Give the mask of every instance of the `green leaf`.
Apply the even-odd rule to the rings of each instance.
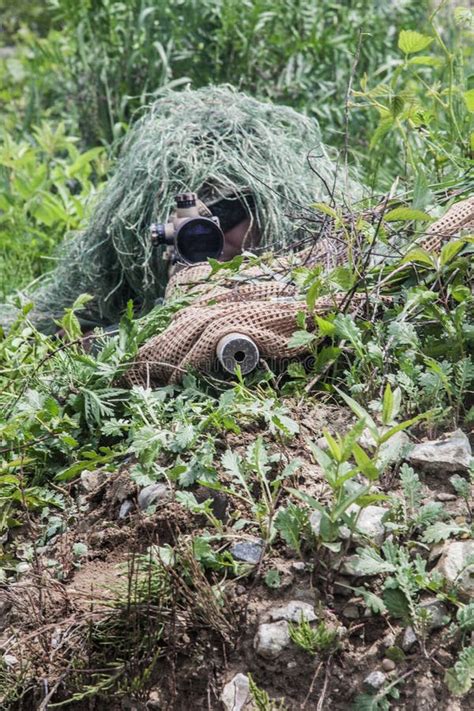
[[[401,261],[401,263],[417,263],[426,264],[428,267],[433,268],[435,267],[435,261],[430,253],[426,250],[422,248],[414,248],[405,255]]]
[[[456,696],[463,696],[469,692],[472,686],[474,679],[474,645],[463,649],[460,653],[457,661],[453,667],[447,670],[445,677],[445,681],[450,691]]]
[[[410,620],[410,608],[406,597],[402,591],[398,588],[389,588],[383,591],[383,599],[389,613],[394,617],[401,619],[404,623],[409,624]]]
[[[396,571],[396,566],[393,564],[383,559],[378,552],[371,548],[357,549],[358,556],[356,561],[354,561],[354,566],[357,571],[365,575],[375,575],[383,573],[390,573]]]
[[[442,58],[428,55],[419,55],[415,57],[411,57],[408,61],[408,64],[413,65],[422,65],[435,67],[439,67],[443,65],[444,61]]]
[[[421,51],[425,49],[433,42],[434,38],[412,30],[402,30],[399,36],[398,45],[399,49],[407,55]]]
[[[474,112],[474,89],[471,89],[463,93],[463,97],[469,112]]]
[[[443,246],[441,251],[440,258],[440,264],[443,266],[450,265],[454,258],[465,245],[467,243],[461,239],[459,240],[454,240],[450,241]]]
[[[296,330],[288,341],[288,346],[291,348],[303,348],[309,346],[316,338],[315,334],[309,332],[305,330]]]
[[[391,421],[393,419],[394,401],[393,395],[390,383],[387,383],[384,393],[383,398],[382,419],[383,425],[388,425]]]
[[[432,219],[426,212],[419,210],[411,208],[403,207],[398,207],[391,210],[383,216],[386,222],[401,221],[410,221],[417,220],[428,221]]]
[[[326,204],[321,202],[313,203],[312,207],[330,216],[336,220],[340,219],[339,218],[338,213],[333,208]]]
[[[326,319],[324,319],[317,315],[315,315],[315,322],[317,326],[320,333],[326,336],[332,336],[335,332],[336,328],[332,322]]]
[[[355,594],[362,597],[367,608],[371,610],[375,614],[384,614],[387,610],[386,606],[382,598],[364,588],[359,587],[354,589]]]
[[[426,543],[438,543],[442,541],[447,540],[450,536],[469,533],[469,528],[466,526],[462,526],[452,523],[446,523],[441,521],[437,521],[426,528],[423,536],[422,541]]]
[[[371,481],[374,481],[378,479],[380,475],[380,473],[377,467],[359,444],[355,444],[353,450],[354,457],[359,468],[361,472],[365,477]]]
[[[342,398],[350,408],[356,415],[360,420],[365,420],[368,429],[375,440],[378,441],[379,437],[379,433],[378,428],[375,422],[368,412],[358,403],[352,398],[346,394],[341,390],[335,386],[335,389]]]
[[[385,136],[392,129],[395,124],[395,119],[391,116],[385,117],[380,121],[371,137],[369,148],[372,150]]]
[[[266,574],[264,578],[265,584],[270,588],[274,589],[278,589],[281,585],[281,580],[279,571],[276,569],[270,569]]]
[[[275,527],[283,539],[291,548],[299,553],[301,548],[303,532],[308,524],[308,516],[306,510],[291,503],[286,507],[279,510],[275,520]]]

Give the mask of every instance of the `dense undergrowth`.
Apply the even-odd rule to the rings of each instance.
[[[179,667],[190,677],[218,649],[236,650],[245,607],[236,590],[278,595],[285,587],[285,560],[302,561],[318,600],[318,626],[299,621],[290,626],[291,641],[313,675],[321,662],[329,671],[348,654],[348,640],[330,611],[339,609],[334,587],[343,557],[357,544],[360,577],[347,584],[383,630],[411,626],[419,643],[419,658],[407,660],[397,643],[389,654],[400,666],[377,694],[355,693],[355,708],[385,711],[393,701],[411,708],[403,687],[410,674],[431,674],[439,647],[450,650],[442,672],[445,692],[461,698],[470,692],[474,670],[470,635],[474,628],[474,608],[462,591],[463,570],[454,584],[432,569],[428,555],[435,544],[472,539],[472,468],[449,478],[460,504],[454,513],[433,498],[423,474],[404,463],[410,446],[396,444],[399,432],[408,431],[413,440],[473,425],[473,237],[449,240],[438,254],[415,246],[424,226],[454,199],[472,195],[473,115],[472,12],[444,7],[432,16],[418,3],[405,3],[393,13],[387,4],[357,3],[351,12],[342,2],[305,7],[300,2],[216,3],[71,3],[60,0],[30,22],[38,34],[7,17],[16,53],[0,60],[3,111],[0,159],[1,296],[41,275],[66,231],[80,229],[113,164],[114,144],[159,85],[184,79],[202,83],[228,81],[272,99],[287,101],[319,117],[329,143],[338,144],[377,196],[390,188],[383,221],[373,226],[365,213],[347,214],[329,201],[316,207],[348,242],[357,237],[398,254],[361,272],[352,265],[326,273],[301,266],[292,274],[308,307],[321,295],[367,293],[368,305],[355,318],[343,311],[315,318],[315,331],[300,318],[292,343],[307,343],[313,357],[303,364],[295,360],[283,371],[264,369],[248,378],[210,379],[190,373],[181,385],[150,390],[122,388],[120,377],[146,338],[164,329],[185,298],[158,307],[137,322],[131,304],[116,336],[101,342],[98,351],[84,350],[77,315],[87,296],[80,297],[60,322],[64,336],[45,337],[28,320],[29,304],[0,344],[0,520],[2,585],[15,612],[16,633],[0,666],[0,692],[5,708],[45,708],[50,703],[113,709],[116,702],[146,702],[150,690],[162,684],[177,708],[190,689],[179,681]],[[123,580],[108,599],[78,605],[67,585],[96,558],[107,560],[107,535],[103,550],[88,540],[89,517],[117,477],[126,477],[130,501],[146,486],[163,481],[173,493],[161,520],[159,506],[118,521],[124,498],[100,510],[99,528],[120,535],[122,561],[132,552]],[[374,504],[383,504],[389,538],[382,545],[358,533],[358,512]],[[264,555],[257,569],[241,564],[228,549],[241,536],[263,540]],[[294,698],[277,706],[264,690],[269,679],[257,666],[249,684],[257,709],[297,708]],[[427,593],[444,604],[450,624],[434,639],[424,602]],[[305,431],[304,417],[325,408],[346,412],[346,422]],[[91,500],[79,496],[79,481],[84,472],[96,473],[101,483]],[[317,466],[319,491],[304,470]],[[224,518],[215,508],[220,496],[228,505]],[[239,259],[227,271],[238,279]]]

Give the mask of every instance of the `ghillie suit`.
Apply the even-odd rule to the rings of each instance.
[[[315,200],[329,200],[328,192],[339,202],[360,198],[361,188],[338,168],[322,144],[318,123],[291,109],[258,101],[228,87],[211,87],[196,91],[166,92],[137,122],[124,143],[115,173],[101,193],[87,228],[64,243],[55,269],[45,277],[42,285],[26,295],[36,306],[29,316],[43,330],[54,328],[54,320],[84,292],[95,297],[80,314],[85,326],[117,322],[129,298],[133,299],[141,313],[148,311],[166,288],[168,264],[161,259],[160,250],[153,250],[149,237],[149,224],[166,217],[172,211],[175,194],[192,190],[209,206],[225,197],[237,198],[247,209],[260,235],[259,249],[282,248],[296,242],[301,234],[301,222],[292,218],[301,215]],[[0,323],[5,323],[7,312],[4,306],[0,310]]]

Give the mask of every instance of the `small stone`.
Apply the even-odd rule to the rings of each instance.
[[[259,563],[263,552],[264,545],[262,539],[255,539],[251,541],[243,541],[233,544],[230,549],[230,553],[235,559],[250,564],[255,565]]]
[[[220,521],[225,521],[227,517],[228,498],[226,494],[222,492],[213,490],[205,486],[201,486],[194,491],[194,495],[199,504],[211,498],[211,507],[213,515]]]
[[[305,563],[302,561],[296,561],[291,564],[291,569],[295,572],[300,574],[304,572],[306,568]]]
[[[248,677],[245,674],[239,673],[234,676],[232,680],[225,685],[222,693],[221,700],[225,711],[241,711],[249,699],[250,694]]]
[[[401,431],[396,433],[386,442],[381,445],[379,451],[379,463],[387,465],[400,460],[408,449],[411,443],[408,435],[405,432]],[[374,451],[376,444],[374,438],[368,429],[365,429],[359,440],[360,446],[369,451]],[[380,427],[380,433],[383,434],[388,431],[391,427]]]
[[[146,511],[152,504],[163,504],[169,501],[171,497],[171,492],[167,484],[160,482],[145,486],[138,495],[138,504],[141,510]]]
[[[385,658],[382,661],[382,667],[385,672],[390,672],[396,669],[396,664],[391,659]]]
[[[459,429],[454,432],[445,434],[441,439],[421,443],[415,446],[409,455],[408,460],[413,464],[433,473],[444,474],[459,471],[468,471],[472,456],[472,452],[469,440],[463,432]]]
[[[428,625],[428,630],[435,630],[444,627],[449,621],[449,615],[446,607],[443,602],[435,598],[430,598],[420,603],[420,607],[428,610],[431,616]]]
[[[290,642],[290,638],[288,622],[284,621],[260,624],[258,628],[257,633],[254,639],[254,647],[257,653],[261,656],[268,659],[274,659],[278,657],[285,648],[289,646]]]
[[[470,539],[471,540],[446,542],[443,547],[441,557],[435,569],[449,581],[457,586],[459,596],[467,601],[471,600],[474,595],[474,564],[469,564],[469,560],[473,561],[474,553],[474,540]]]
[[[8,667],[12,667],[18,665],[18,661],[17,657],[12,654],[3,654],[3,660],[6,666]]]
[[[120,507],[118,517],[119,519],[123,519],[127,517],[129,515],[133,508],[133,502],[129,499],[125,499],[122,503]]]
[[[360,616],[358,607],[354,604],[348,604],[343,608],[342,613],[345,618],[354,620],[359,619]]]
[[[403,651],[407,652],[410,651],[413,646],[417,641],[417,637],[414,630],[411,626],[407,626],[405,630],[403,636],[402,642],[401,644]]]
[[[353,536],[354,541],[360,543],[364,543],[364,538],[368,538],[379,546],[383,543],[385,535],[385,528],[382,522],[382,519],[388,510],[387,508],[370,505],[361,509],[358,505],[354,504],[347,509],[347,514],[358,514],[356,526]],[[310,517],[310,525],[314,534],[320,536],[320,527],[322,516],[321,512],[315,510]],[[349,539],[350,535],[350,528],[343,525],[340,529],[340,537],[345,540]]]
[[[308,603],[297,600],[292,600],[285,605],[280,607],[271,609],[268,614],[271,620],[274,621],[284,620],[298,623],[302,621],[311,622],[316,620],[317,618],[314,612],[314,607]]]
[[[453,501],[457,500],[457,495],[446,492],[438,492],[435,497],[438,501],[442,502],[446,502]]]
[[[369,693],[373,694],[378,692],[384,685],[386,681],[386,676],[383,672],[377,671],[373,671],[364,679],[363,684],[365,690]]]
[[[83,470],[80,476],[80,484],[82,491],[86,494],[90,493],[95,490],[99,488],[107,479],[107,473],[102,470],[95,470],[93,471]]]
[[[152,711],[159,711],[163,708],[162,701],[162,696],[159,691],[152,690],[149,695],[146,705],[147,710]]]

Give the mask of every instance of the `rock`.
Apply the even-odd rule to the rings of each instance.
[[[436,500],[441,502],[445,502],[454,501],[458,499],[457,495],[446,492],[440,492],[436,494]]]
[[[474,540],[470,539],[465,541],[456,541],[446,542],[443,547],[441,557],[435,569],[440,573],[450,582],[457,585],[458,593],[460,597],[470,601],[474,595],[474,562],[472,562],[468,565],[469,560],[474,561],[474,544]]]
[[[396,666],[395,662],[390,659],[386,658],[385,657],[382,661],[382,667],[385,672],[390,672],[395,670]]]
[[[290,642],[290,638],[288,622],[284,621],[260,624],[258,628],[257,633],[254,639],[254,647],[257,653],[261,656],[268,659],[274,659],[278,657],[285,648],[289,646]]]
[[[163,504],[167,502],[171,499],[171,492],[168,485],[162,482],[158,482],[145,487],[138,493],[138,504],[141,510],[146,511],[152,504]]]
[[[314,612],[314,607],[308,603],[297,600],[292,600],[284,606],[271,609],[268,614],[270,619],[274,621],[284,620],[298,623],[303,620],[307,622],[315,621],[317,618]]]
[[[306,566],[304,562],[302,561],[296,561],[291,564],[291,569],[296,573],[300,574],[305,572]]]
[[[97,489],[106,481],[107,477],[107,473],[102,470],[95,470],[93,471],[83,470],[80,476],[80,485],[83,493],[88,494]]]
[[[199,504],[211,498],[211,504],[212,512],[217,519],[221,521],[225,521],[227,517],[228,498],[226,494],[222,492],[216,491],[204,486],[200,486],[194,491],[194,495]]]
[[[417,637],[414,630],[411,626],[407,626],[405,630],[403,636],[401,644],[403,651],[409,652],[413,646],[417,641]]]
[[[438,629],[446,625],[449,621],[449,615],[446,607],[443,602],[435,598],[430,598],[420,603],[420,607],[428,610],[431,614],[431,618],[428,624],[428,629],[433,630]]]
[[[399,431],[392,436],[389,440],[381,445],[379,451],[379,461],[387,465],[398,461],[402,459],[411,443],[408,435],[404,431]],[[367,450],[372,451],[375,449],[375,441],[369,430],[365,429],[359,441],[360,446]],[[380,427],[380,433],[383,434],[388,431],[391,427]]]
[[[255,565],[259,563],[263,552],[264,542],[260,539],[252,539],[254,540],[243,541],[233,544],[229,550],[232,556],[237,560]]]
[[[426,442],[416,445],[408,456],[410,463],[431,472],[439,474],[444,474],[459,471],[468,471],[472,455],[472,452],[468,437],[459,429],[454,432],[449,433],[437,440]]]
[[[383,687],[386,681],[387,677],[383,672],[377,671],[373,671],[364,679],[363,684],[364,688],[367,693],[375,694]]]
[[[358,607],[354,604],[348,604],[343,608],[342,613],[343,616],[348,619],[359,619],[360,616]]]
[[[127,517],[129,515],[133,508],[133,502],[129,499],[125,499],[122,503],[120,507],[118,517],[119,519],[123,519]]]
[[[354,577],[370,577],[365,572],[361,572],[358,567],[360,556],[356,554],[349,556],[344,557],[341,564],[340,563],[339,571],[342,575]],[[339,563],[336,564],[339,566]]]
[[[12,654],[3,654],[3,658],[4,664],[8,667],[12,667],[17,665],[18,661],[17,657]]]
[[[383,543],[385,535],[385,528],[382,522],[383,517],[389,509],[382,507],[370,505],[361,509],[358,505],[354,504],[347,509],[348,514],[356,514],[360,511],[357,521],[356,528],[353,535],[353,540],[358,543],[363,543],[364,536],[369,538],[379,546]],[[310,523],[313,533],[318,537],[320,532],[320,525],[322,514],[316,510],[310,515]],[[340,537],[345,540],[349,539],[350,535],[350,528],[343,525],[340,529]]]
[[[234,676],[232,680],[225,685],[222,693],[221,700],[225,711],[241,711],[249,699],[250,695],[248,678],[245,674],[239,673]]]

